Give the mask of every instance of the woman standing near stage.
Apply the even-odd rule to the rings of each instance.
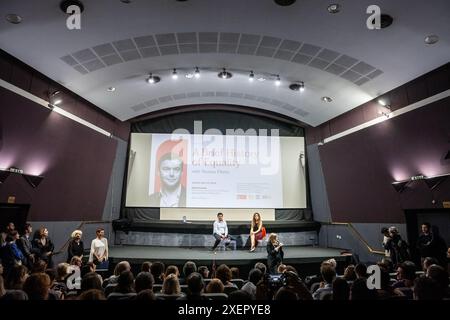
[[[267,250],[268,256],[267,261],[267,265],[271,274],[275,274],[277,270],[278,264],[279,266],[282,262],[284,255],[283,248],[282,250],[283,243],[279,242],[277,234],[273,233],[269,235],[269,240],[267,244]]]
[[[93,262],[96,266],[104,262],[108,261],[109,252],[107,239],[104,237],[104,233],[105,233],[103,228],[98,228],[96,231],[96,237],[91,243],[91,247],[90,251],[89,262]]]
[[[265,229],[263,226],[261,218],[259,213],[254,213],[252,220],[250,231],[251,248],[249,252],[253,252],[255,250],[257,243],[258,240],[262,240],[265,236]]]

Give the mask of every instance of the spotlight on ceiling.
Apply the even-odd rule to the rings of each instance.
[[[305,88],[304,82],[300,82],[298,83],[291,83],[293,84],[289,85],[289,89],[293,90],[294,91],[298,91],[303,92]]]
[[[255,76],[253,72],[254,71],[250,71],[249,77],[249,81],[252,82],[254,81]]]
[[[289,6],[295,3],[297,1],[295,0],[274,0],[274,1],[277,5],[284,6]]]
[[[439,37],[436,35],[429,35],[427,36],[426,36],[424,40],[426,44],[431,45],[437,43],[439,41]]]
[[[218,77],[224,79],[229,79],[233,76],[232,75],[229,71],[228,73],[225,68],[222,69],[224,70],[218,73]]]
[[[192,73],[189,73],[185,74],[185,76],[187,79],[191,79],[194,78],[194,74]]]
[[[172,74],[172,79],[176,80],[177,78],[178,80],[178,74],[175,68],[174,67]]]
[[[200,79],[200,72],[198,67],[195,68],[194,77],[198,79],[199,77]]]
[[[108,87],[107,90],[109,92],[113,92],[117,89],[114,87]]]
[[[332,98],[325,96],[320,99],[324,102],[325,102],[329,103],[333,101]]]
[[[82,2],[78,0],[65,0],[60,2],[60,9],[66,14],[68,14],[67,9],[71,6],[76,6],[80,9],[80,13],[82,13],[84,10],[84,6]],[[68,13],[71,14],[71,12]]]
[[[54,106],[58,105],[62,103],[62,98],[60,96],[60,91],[57,90],[52,92],[49,95],[49,100],[50,104]]]
[[[6,20],[10,23],[14,24],[18,24],[22,22],[22,17],[20,15],[14,14],[7,14],[5,17]]]
[[[327,7],[327,11],[332,14],[335,14],[339,12],[340,10],[340,5],[338,4],[331,4]]]
[[[278,74],[275,81],[275,85],[278,86],[282,85],[281,84],[281,80],[279,75]]]
[[[151,73],[150,73],[148,78],[146,80],[147,83],[151,84],[155,84],[161,81],[161,78],[157,76],[155,76]]]

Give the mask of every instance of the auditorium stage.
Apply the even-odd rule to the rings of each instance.
[[[224,263],[230,265],[247,265],[261,261],[266,261],[267,255],[265,248],[259,248],[254,253],[247,250],[239,249],[235,251],[217,251],[215,253],[206,248],[188,248],[166,247],[138,246],[115,246],[110,248],[109,253],[110,261],[115,264],[122,260],[126,260],[133,264],[138,264],[147,261],[164,261],[165,264],[183,265],[187,260],[191,260],[199,264],[211,265],[214,259],[217,265]],[[337,249],[306,246],[290,246],[284,248],[284,264],[302,264],[319,263],[328,258],[334,258],[339,262],[348,261],[352,257],[347,255],[341,255],[341,250]]]

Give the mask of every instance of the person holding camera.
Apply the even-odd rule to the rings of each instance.
[[[283,248],[282,250],[283,245],[278,239],[278,235],[274,233],[270,233],[269,240],[267,244],[267,254],[268,252],[267,262],[270,274],[274,274],[277,272],[277,268],[280,263],[281,265],[284,255]]]

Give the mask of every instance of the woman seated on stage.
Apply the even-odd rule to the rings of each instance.
[[[257,243],[258,240],[260,240],[264,239],[265,235],[265,229],[263,226],[263,224],[259,213],[254,213],[251,224],[250,233],[251,247],[250,252],[252,252],[255,250]]]

